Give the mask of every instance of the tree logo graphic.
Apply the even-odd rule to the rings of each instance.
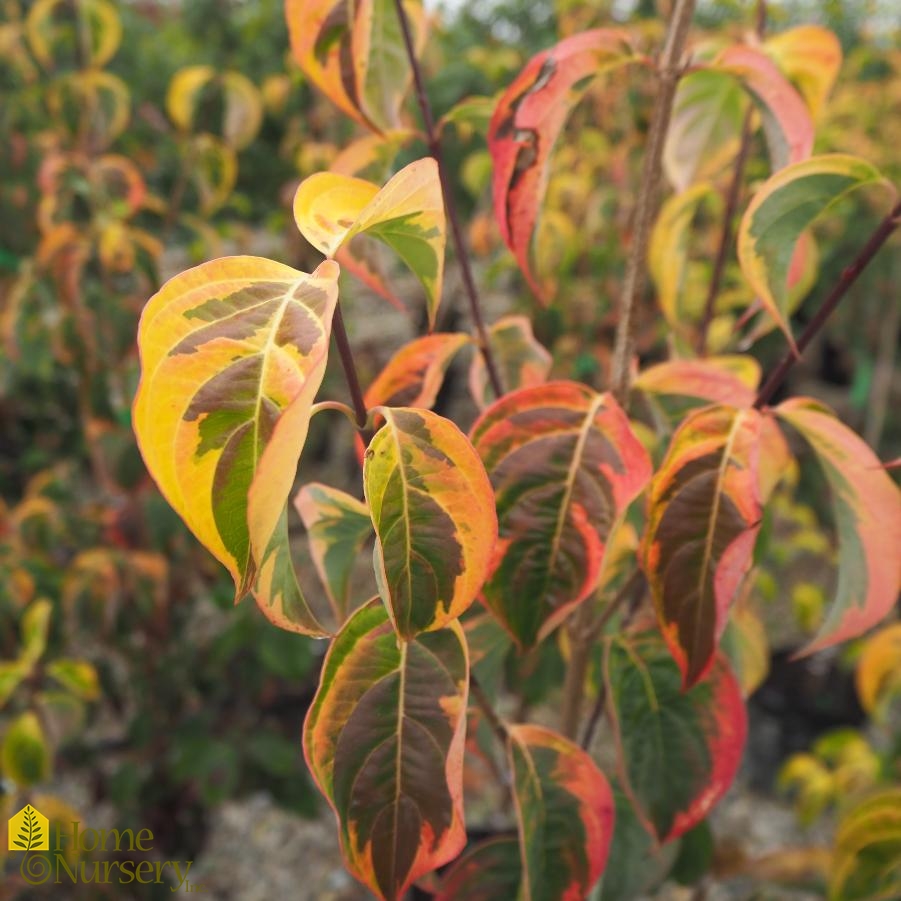
[[[44,851],[49,850],[49,824],[47,818],[29,804],[8,820],[8,850],[13,851]]]

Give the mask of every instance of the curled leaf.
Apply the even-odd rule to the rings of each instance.
[[[594,75],[637,60],[630,46],[628,32],[616,29],[595,29],[567,38],[532,58],[502,96],[493,114],[488,131],[488,143],[493,162],[493,199],[495,214],[504,240],[513,253],[532,289],[541,300],[549,301],[550,289],[532,269],[531,244],[542,201],[547,187],[551,152],[570,111],[584,93]]]
[[[256,257],[231,257],[200,265],[171,279],[146,305],[139,329],[142,375],[133,410],[134,427],[145,463],[167,500],[211,553],[228,568],[234,580],[238,599],[251,588],[265,614],[283,628],[320,635],[324,633],[300,593],[291,563],[287,539],[287,501],[306,434],[313,400],[324,374],[332,314],[337,298],[338,265],[326,261],[311,275]]]
[[[443,200],[437,166],[434,159],[426,158],[411,163],[395,175],[381,188],[364,180],[331,172],[319,173],[303,180],[295,195],[293,209],[297,227],[308,241],[328,257],[333,257],[357,235],[365,234],[377,238],[395,251],[426,289],[430,325],[434,325],[443,277],[446,228]]]
[[[864,441],[817,402],[804,398],[793,398],[774,409],[777,415],[798,430],[810,445],[823,469],[831,491],[832,506],[839,538],[838,582],[835,599],[816,637],[802,652],[808,654],[858,636],[882,620],[895,606],[901,586],[901,559],[897,553],[901,543],[901,492],[882,467],[878,458]]]
[[[790,300],[789,285],[789,272],[795,248],[803,231],[846,194],[865,185],[885,181],[878,170],[866,161],[847,155],[833,154],[814,157],[787,167],[774,175],[755,194],[741,221],[737,238],[738,260],[745,278],[794,347],[794,341],[787,318],[787,306]]]

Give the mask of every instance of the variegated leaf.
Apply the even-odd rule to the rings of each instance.
[[[356,236],[364,234],[378,239],[396,252],[425,288],[430,325],[434,324],[442,286],[446,237],[445,211],[437,165],[433,158],[425,158],[409,164],[390,179],[383,188],[361,179],[332,172],[318,173],[302,181],[295,195],[293,209],[297,226],[306,239],[328,257],[333,257]]]
[[[747,716],[739,684],[722,654],[703,678],[687,691],[682,690],[680,672],[662,640],[654,632],[608,640],[604,665],[609,704],[617,745],[619,770],[623,785],[652,835],[664,843],[684,834],[704,819],[729,788],[739,769],[747,732]]]
[[[351,873],[384,900],[398,901],[413,880],[456,857],[465,843],[462,803],[462,774],[468,683],[468,661],[464,636],[459,624],[424,634],[409,642],[399,641],[382,604],[376,599],[354,613],[337,635],[324,662],[320,685],[304,724],[304,750],[311,773],[336,813],[344,855]]]
[[[643,561],[663,634],[682,673],[686,688],[700,680],[713,661],[716,645],[726,625],[729,608],[750,566],[762,512],[759,491],[759,444],[762,416],[754,409],[741,410],[722,405],[703,408],[687,418],[674,435],[665,458],[650,485],[647,525],[642,548]]]
[[[794,341],[787,318],[787,308],[790,302],[789,272],[796,245],[803,231],[846,194],[864,185],[883,182],[894,196],[894,191],[884,180],[878,170],[866,161],[847,155],[833,154],[814,157],[787,167],[774,175],[757,191],[742,218],[737,238],[738,260],[746,280],[794,347]]]
[[[139,329],[142,375],[134,406],[134,427],[146,465],[166,498],[202,543],[230,570],[239,600],[251,588],[265,614],[281,627],[312,634],[325,634],[300,593],[290,558],[287,536],[287,502],[306,435],[312,403],[324,374],[332,315],[337,298],[338,265],[326,261],[311,275],[259,257],[230,257],[201,265],[172,278],[146,305]]]
[[[371,520],[365,504],[344,492],[320,483],[311,483],[302,487],[293,500],[306,529],[313,561],[331,603],[339,624],[344,622],[351,609],[351,578],[354,566],[365,544],[373,533]]]
[[[587,753],[569,740],[546,728],[529,725],[516,725],[509,728],[508,751],[519,830],[523,880],[518,897],[540,901],[580,901],[588,896],[604,870],[613,832],[614,804],[607,780]]]
[[[832,505],[839,538],[838,582],[835,599],[817,635],[803,652],[810,653],[860,635],[886,617],[897,603],[901,583],[901,492],[883,468],[878,458],[864,441],[836,418],[832,412],[815,401],[804,398],[792,398],[774,409],[777,415],[798,430],[811,446],[826,476],[832,494]]]
[[[531,244],[542,201],[547,187],[552,149],[571,109],[578,102],[592,79],[603,72],[639,59],[632,50],[628,33],[617,29],[595,29],[572,36],[533,57],[501,97],[489,124],[488,143],[493,162],[493,198],[495,214],[503,237],[536,295],[545,302],[550,299],[551,289],[534,270],[531,257]]]
[[[493,493],[481,461],[467,439],[452,422],[423,409],[378,407],[375,411],[387,420],[364,453],[364,489],[376,535],[375,566],[379,589],[397,631],[404,639],[444,626],[461,615],[474,600],[485,579],[498,534]]]
[[[530,320],[524,316],[509,315],[498,320],[488,329],[489,341],[503,389],[508,392],[545,383],[552,365],[551,355],[534,337]],[[475,354],[470,368],[469,387],[473,398],[480,409],[484,409],[495,398],[491,390],[484,360],[482,354]]]
[[[472,440],[489,473],[497,501],[499,538],[489,579],[483,589],[484,600],[521,646],[528,649],[554,629],[597,585],[607,537],[615,521],[646,484],[652,472],[648,455],[634,434],[626,416],[610,394],[597,394],[581,383],[555,382],[510,393],[487,409],[472,427]]]

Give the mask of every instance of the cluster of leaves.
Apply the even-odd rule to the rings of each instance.
[[[539,218],[550,181],[551,152],[573,107],[596,78],[628,78],[656,67],[640,35],[623,28],[575,32],[529,61],[499,98],[467,98],[436,124],[423,97],[424,134],[411,125],[403,104],[425,40],[425,15],[419,2],[360,4],[288,0],[286,9],[294,56],[309,80],[367,133],[297,189],[292,210],[299,232],[327,258],[311,274],[258,256],[226,257],[173,277],[145,306],[138,335],[142,370],[133,419],[144,461],[170,505],[233,577],[237,600],[251,592],[263,613],[279,628],[331,641],[304,729],[304,750],[313,778],[334,809],[348,869],[381,898],[398,899],[415,880],[425,881],[442,898],[583,898],[605,873],[601,898],[629,897],[663,849],[702,823],[737,774],[748,727],[742,689],[751,683],[742,636],[754,630],[740,599],[747,588],[766,508],[803,440],[826,474],[838,533],[838,584],[828,613],[805,654],[860,636],[887,616],[898,598],[901,514],[898,491],[873,451],[822,403],[802,396],[772,406],[755,359],[733,353],[778,327],[798,353],[790,318],[815,279],[813,223],[842,197],[869,185],[897,218],[896,190],[872,163],[846,154],[813,155],[815,122],[839,71],[841,49],[829,31],[804,26],[766,40],[699,43],[678,86],[662,160],[674,192],[655,221],[648,261],[671,349],[669,360],[636,372],[633,392],[601,393],[578,381],[549,380],[551,360],[523,318],[505,318],[476,334],[431,332],[399,348],[364,394],[358,384],[338,302],[341,267],[400,306],[398,281],[371,250],[372,239],[393,252],[420,282],[430,330],[439,312],[448,226],[462,251],[439,138],[445,121],[486,128],[496,225],[539,303],[550,304],[560,287],[542,265]],[[325,608],[298,586],[288,526],[295,472],[314,414],[342,409],[362,432],[362,500],[328,485],[306,484],[295,498],[330,605]],[[692,221],[726,182],[740,195],[744,165],[758,129],[767,143],[770,175],[754,191],[738,222],[735,263],[714,277],[707,304],[685,306]],[[551,649],[567,664],[561,733],[494,713],[501,673],[536,667]],[[496,767],[512,796],[516,833],[466,846],[463,788],[468,753]],[[881,834],[849,827],[859,845],[837,857],[830,890],[834,897],[871,897],[898,877]],[[469,379],[478,415],[467,431],[432,410],[452,358],[469,344],[476,347]],[[598,711],[608,713],[617,761],[614,789],[591,753],[592,722],[582,747],[575,740],[593,656]],[[333,328],[355,405],[317,402]],[[359,176],[367,167],[395,157],[416,139],[434,154],[403,166],[381,187]],[[357,558],[375,536],[368,591],[353,580]],[[720,644],[731,618],[738,674]],[[720,213],[727,254],[737,200]],[[440,878],[427,875],[460,857]],[[502,756],[483,739],[499,738]]]
[[[308,780],[297,777],[298,753],[291,726],[308,702],[318,662],[315,652],[295,636],[273,630],[251,609],[225,619],[221,577],[159,497],[143,468],[129,423],[138,365],[134,336],[142,303],[160,284],[165,251],[183,247],[201,258],[220,251],[228,215],[241,207],[239,153],[254,152],[263,124],[284,160],[276,175],[287,180],[294,171],[297,135],[288,135],[303,106],[279,106],[270,82],[297,85],[301,75],[277,59],[259,88],[226,64],[170,69],[137,79],[127,58],[151,53],[157,35],[141,35],[141,12],[111,0],[11,0],[0,4],[0,125],[4,174],[0,187],[0,778],[0,812],[4,821],[28,799],[52,820],[85,819],[52,794],[35,794],[56,777],[80,767],[84,780],[114,802],[124,825],[145,824],[171,849],[194,849],[203,838],[205,809],[236,792],[266,787],[288,807],[310,815],[314,796]],[[197,57],[197,46],[171,42],[169,59]],[[236,729],[254,736],[238,750],[224,738]],[[184,31],[169,12],[165,31]]]

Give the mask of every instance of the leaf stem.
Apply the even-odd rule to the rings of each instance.
[[[336,304],[332,322],[333,332],[340,357],[346,381],[349,391],[355,415],[357,427],[363,432],[365,441],[365,429],[368,418],[368,414],[356,369],[352,351],[346,330],[340,303]]]
[[[403,7],[403,0],[395,0],[395,5],[414,82],[415,91],[426,134],[426,141],[430,154],[436,161],[447,215],[473,323],[477,332],[479,350],[484,360],[490,384],[496,397],[502,397],[504,391],[497,366],[493,356],[467,249],[464,240],[453,193],[453,187],[443,159],[440,136],[436,128],[431,106],[425,87],[423,75],[416,54],[408,18]]]
[[[696,348],[698,355],[704,354],[709,328],[713,318],[725,268],[726,257],[733,240],[732,224],[741,194],[741,189],[752,137],[753,104],[749,104],[742,126],[739,150],[734,164],[732,180],[729,187],[723,217],[722,228],[702,320],[700,324]],[[766,0],[758,0],[756,7],[756,18],[755,31],[758,38],[762,38],[766,30],[767,10]]]
[[[681,61],[695,6],[695,0],[676,0],[658,67],[659,85],[648,137],[635,213],[635,227],[620,299],[620,309],[611,367],[610,386],[615,398],[621,403],[625,403],[631,384],[631,360],[634,342],[634,323],[636,303],[643,290],[646,277],[646,258],[652,223],[656,212],[657,191],[660,179],[663,150],[672,112],[677,84],[682,73]]]
[[[507,738],[507,730],[503,721],[495,710],[490,699],[474,673],[470,670],[469,681],[470,693],[485,717],[487,722],[496,736],[502,747],[506,748]]]
[[[760,410],[769,403],[789,372],[798,360],[803,352],[823,326],[850,288],[896,229],[901,225],[901,202],[899,200],[879,224],[851,264],[844,269],[839,279],[819,309],[810,321],[796,342],[797,352],[790,348],[776,367],[770,374],[759,391],[753,407]]]

